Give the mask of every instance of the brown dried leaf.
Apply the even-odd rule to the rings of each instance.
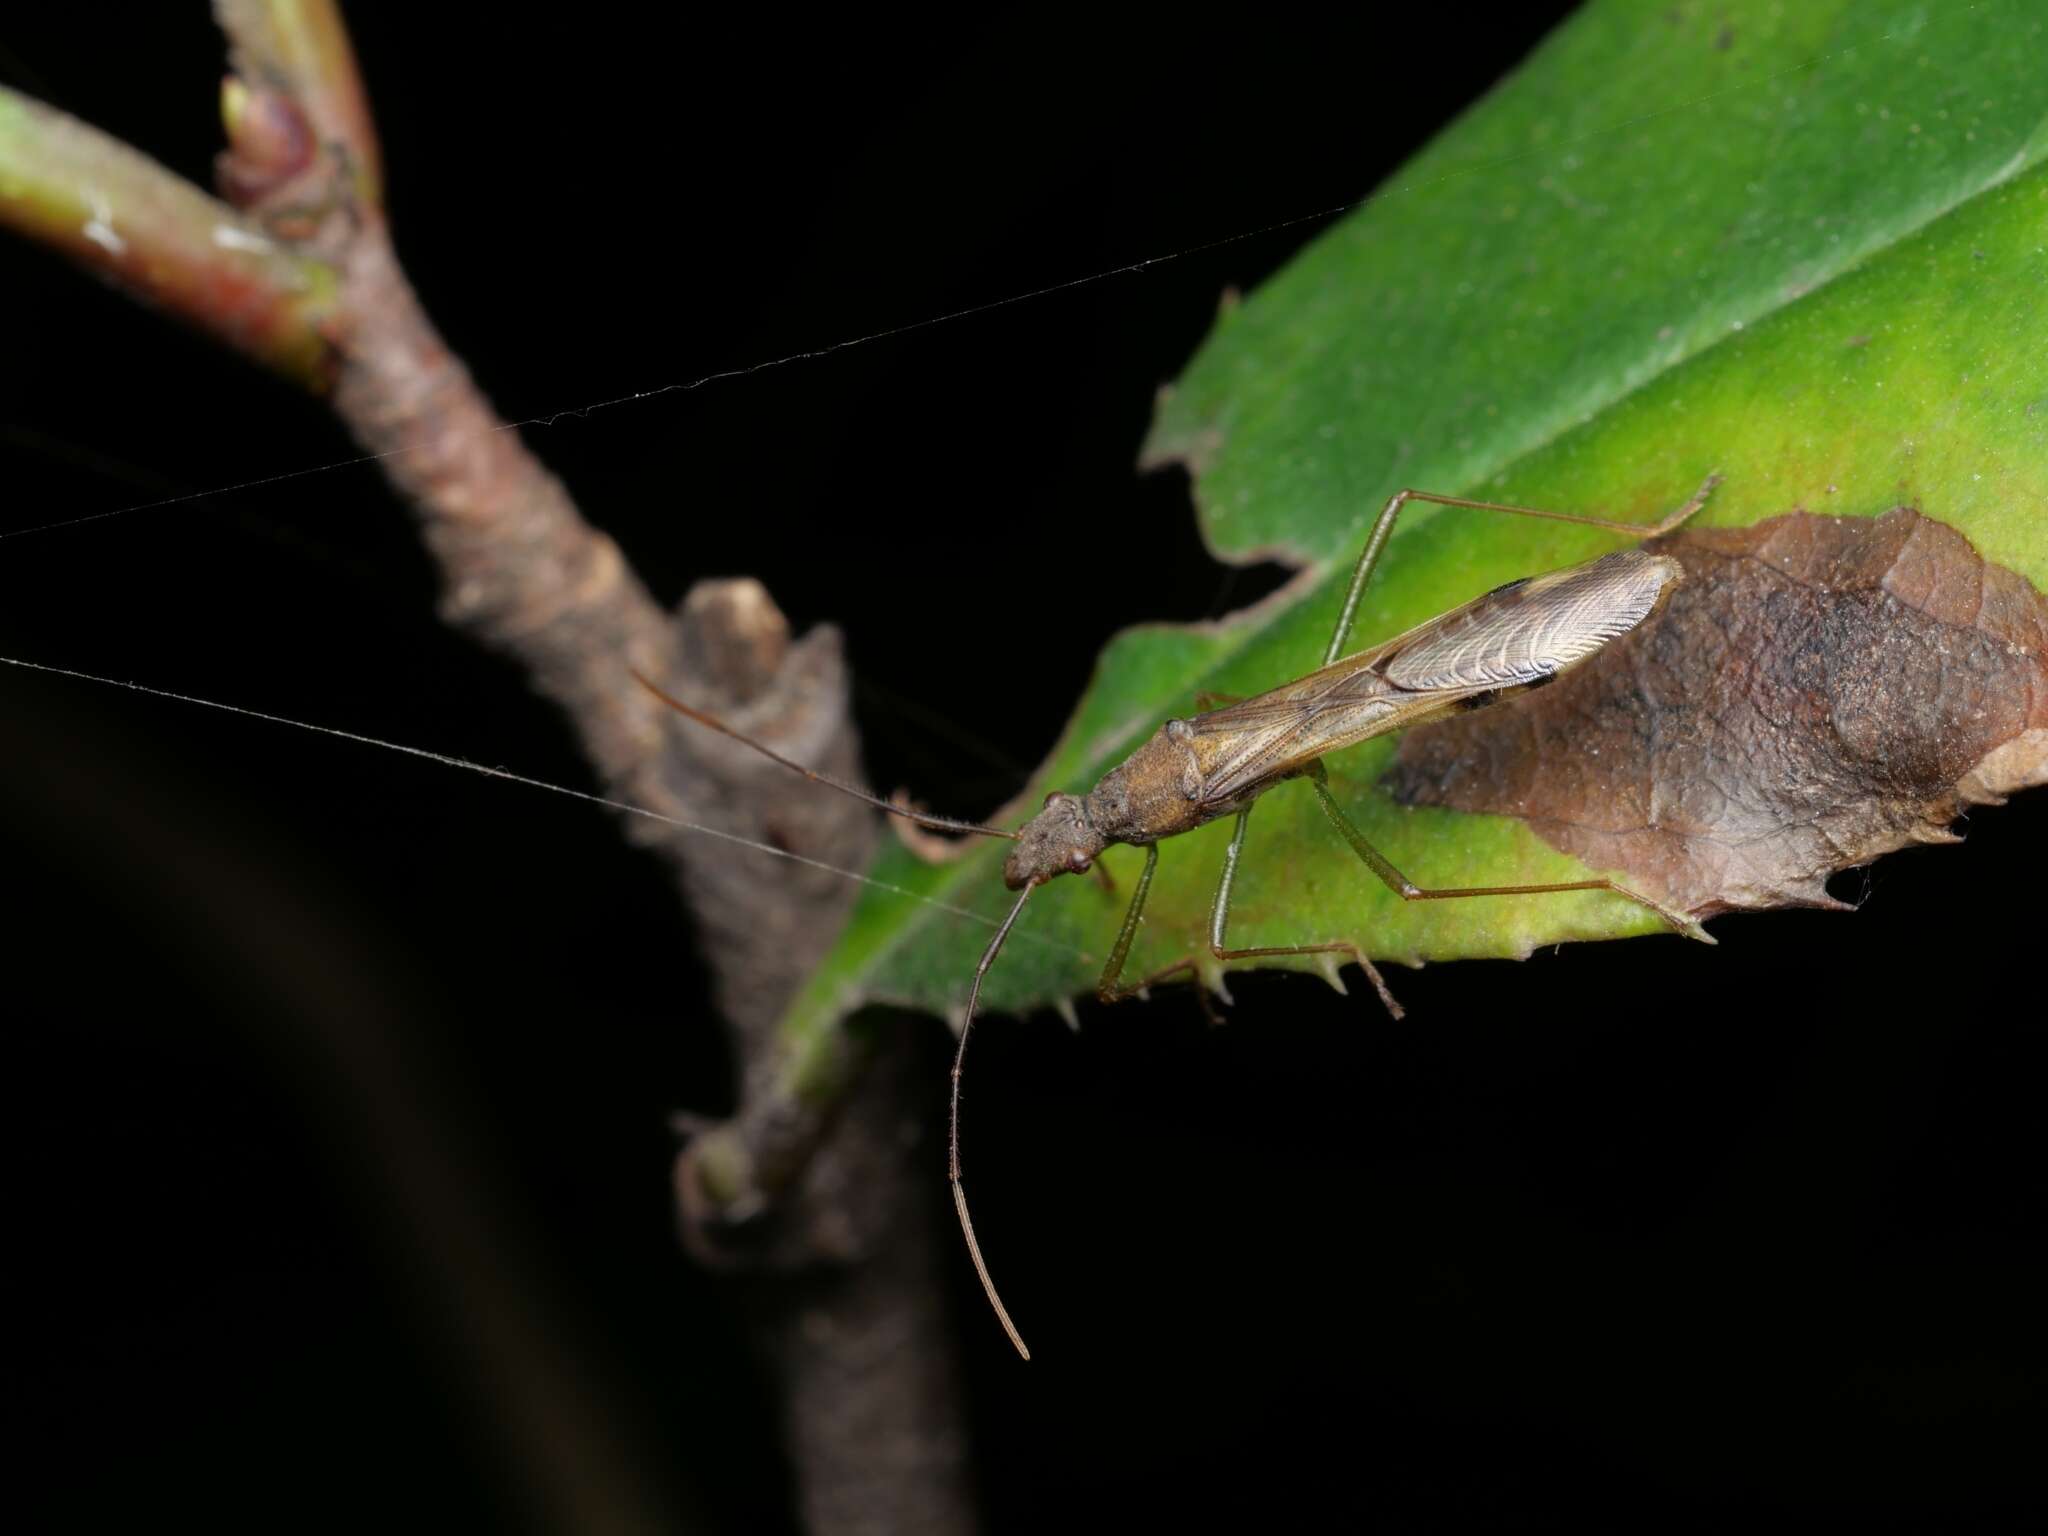
[[[1872,520],[1795,513],[1747,528],[1686,531],[1659,542],[1685,564],[1688,577],[1662,615],[1552,686],[1500,707],[1408,733],[1386,785],[1401,801],[1520,817],[1549,842],[1595,868],[1626,871],[1634,882],[1694,915],[1785,905],[1840,907],[1824,888],[1830,875],[1911,843],[1955,841],[1950,824],[1963,808],[2048,780],[2048,601],[2017,573],[1985,562],[1960,533],[1902,506]]]

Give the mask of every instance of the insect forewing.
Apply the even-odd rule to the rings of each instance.
[[[1214,743],[1199,798],[1210,805],[1229,805],[1294,772],[1314,758],[1503,693],[1542,682],[1585,659],[1647,618],[1683,573],[1676,560],[1634,549],[1502,587],[1392,639],[1256,698],[1194,719],[1193,731]]]
[[[1425,624],[1382,647],[1375,671],[1399,689],[1418,692],[1505,688],[1544,680],[1581,661],[1646,619],[1681,573],[1675,559],[1632,548],[1610,554],[1589,563],[1510,584]]]

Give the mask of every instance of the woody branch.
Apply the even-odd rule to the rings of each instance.
[[[608,795],[677,819],[706,823],[846,869],[864,864],[876,827],[862,806],[831,796],[789,797],[779,769],[706,733],[689,733],[632,681],[635,668],[731,718],[781,752],[850,778],[859,772],[838,635],[824,627],[796,641],[764,589],[748,580],[700,584],[673,618],[656,603],[611,540],[582,517],[563,486],[504,424],[435,331],[397,263],[385,222],[380,155],[364,90],[337,10],[329,0],[217,0],[217,16],[232,45],[216,198],[124,144],[45,105],[0,88],[0,221],[326,399],[407,502],[441,574],[445,620],[521,663],[536,690],[565,711]],[[692,840],[658,823],[630,817],[628,831],[670,863],[702,936],[742,1067],[741,1111],[715,1135],[717,1178],[687,1154],[677,1172],[692,1248],[705,1257],[736,1259],[737,1218],[782,1205],[744,1255],[792,1272],[831,1258],[853,1271],[892,1247],[904,1252],[840,1297],[849,1324],[892,1305],[873,1286],[902,1290],[892,1308],[917,1317],[921,1348],[867,1370],[842,1359],[814,1370],[787,1340],[773,1351],[786,1369],[791,1425],[813,1525],[834,1526],[833,1504],[877,1498],[877,1489],[920,1485],[965,1518],[946,1346],[916,1268],[929,1243],[902,1239],[922,1203],[902,1196],[895,1106],[884,1096],[839,1117],[825,1156],[812,1157],[863,1057],[844,1036],[792,1073],[775,1023],[843,919],[853,886],[812,866]],[[877,1410],[897,1419],[898,1444],[924,1446],[928,1464],[894,1470],[831,1423],[875,1424]]]

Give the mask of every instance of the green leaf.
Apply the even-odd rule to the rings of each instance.
[[[1359,540],[1386,497],[1402,485],[1648,521],[1684,499],[1711,468],[1726,477],[1703,522],[1745,523],[1796,508],[1867,517],[1905,501],[1965,531],[1984,556],[2048,586],[2048,12],[2030,0],[1964,5],[1865,0],[1703,4],[1618,0],[1591,5],[1378,194],[1224,319],[1162,408],[1146,456],[1189,463],[1205,537],[1225,559],[1285,558],[1302,574],[1271,600],[1216,627],[1132,629],[1115,639],[1024,808],[1052,787],[1081,792],[1201,689],[1253,694],[1317,665]],[[1233,907],[1232,941],[1254,946],[1346,937],[1391,960],[1526,954],[1536,944],[1653,932],[1656,919],[1609,894],[1404,905],[1338,842],[1305,788],[1287,785],[1259,802]],[[872,888],[787,1022],[791,1086],[800,1091],[839,1015],[868,999],[957,1011],[987,928]],[[1589,558],[1619,542],[1593,529],[1420,507],[1406,514],[1361,611],[1354,645],[1391,634],[1508,579]],[[1525,883],[1588,875],[1513,820],[1400,808],[1375,786],[1394,745],[1380,740],[1331,759],[1332,787],[1371,839],[1424,884]],[[1058,880],[1034,896],[984,996],[998,1010],[1046,1004],[1091,988],[1143,854],[1111,852],[1117,895],[1085,879]],[[1129,975],[1200,949],[1229,822],[1168,843]],[[939,868],[892,849],[874,870],[880,880],[994,919],[1006,904],[995,845]]]

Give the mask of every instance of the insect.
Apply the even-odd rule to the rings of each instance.
[[[965,1196],[960,1153],[960,1083],[981,986],[1033,891],[1060,875],[1087,873],[1108,845],[1141,845],[1147,855],[1096,990],[1101,1001],[1114,1002],[1197,966],[1192,953],[1129,983],[1123,976],[1165,840],[1231,814],[1236,818],[1211,908],[1207,951],[1217,961],[1339,953],[1359,965],[1394,1018],[1403,1014],[1369,957],[1352,940],[1233,948],[1227,943],[1231,895],[1252,809],[1260,796],[1290,780],[1305,779],[1342,839],[1377,877],[1408,902],[1604,890],[1637,903],[1692,939],[1715,942],[1696,921],[1608,878],[1544,884],[1432,888],[1418,886],[1367,841],[1329,791],[1322,757],[1346,747],[1545,685],[1649,619],[1684,575],[1676,559],[1637,548],[1616,551],[1579,565],[1513,581],[1377,645],[1345,655],[1359,602],[1403,508],[1413,502],[1555,520],[1653,538],[1676,529],[1703,506],[1720,478],[1711,474],[1685,504],[1652,525],[1404,489],[1390,497],[1366,536],[1320,668],[1248,700],[1200,695],[1192,718],[1172,718],[1084,796],[1054,791],[1037,814],[1015,831],[917,812],[795,763],[634,674],[662,702],[692,720],[732,738],[807,777],[934,830],[1002,837],[1016,843],[1004,864],[1004,883],[1018,895],[977,963],[952,1067],[948,1151],[949,1183],[967,1250],[996,1317],[1022,1358],[1031,1357],[981,1254]]]

